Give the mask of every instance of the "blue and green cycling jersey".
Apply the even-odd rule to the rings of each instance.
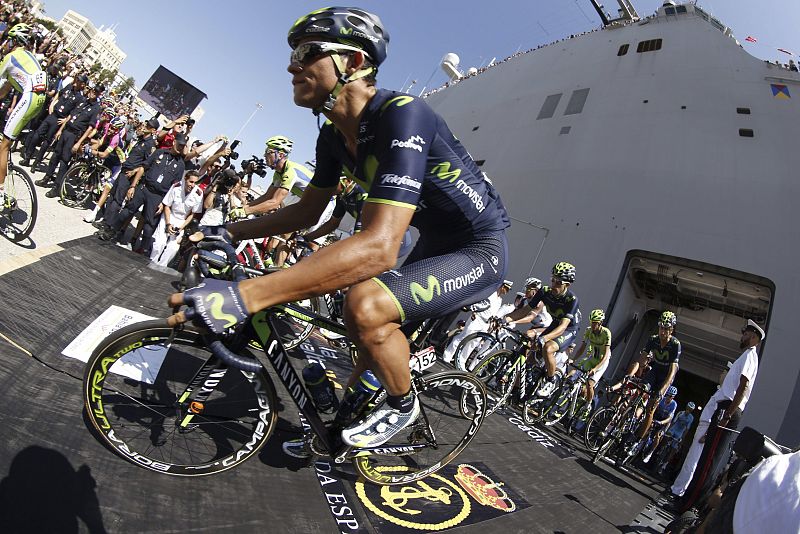
[[[543,302],[548,312],[552,317],[552,324],[544,331],[547,333],[557,328],[561,321],[565,318],[570,321],[565,332],[573,332],[578,329],[580,320],[580,315],[578,298],[568,289],[563,295],[557,295],[553,289],[548,286],[544,286],[528,301],[528,305],[533,309],[541,302]]]
[[[645,352],[650,352],[653,354],[652,367],[653,371],[661,375],[665,373],[669,370],[669,366],[673,363],[678,363],[681,352],[681,343],[672,335],[664,348],[661,347],[660,339],[658,335],[653,335],[648,341],[643,350]]]
[[[321,129],[316,148],[316,170],[310,186],[329,190],[335,187],[342,173],[356,181],[368,195],[366,202],[393,205],[415,210],[411,223],[427,243],[446,243],[451,246],[471,241],[475,236],[501,231],[510,226],[509,217],[496,190],[485,178],[466,150],[450,131],[445,122],[421,99],[405,94],[379,89],[367,106],[360,120],[356,157],[351,156],[346,147],[344,139],[329,121]]]

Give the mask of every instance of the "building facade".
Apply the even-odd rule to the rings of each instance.
[[[117,71],[127,55],[116,45],[116,34],[113,27],[97,29],[89,19],[69,9],[58,24],[65,36],[67,49],[74,53],[85,54],[88,66],[99,62],[103,69]]]

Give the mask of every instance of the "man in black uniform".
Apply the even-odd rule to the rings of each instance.
[[[85,85],[88,80],[87,75],[80,75],[68,86],[62,89],[53,100],[49,107],[49,114],[36,130],[32,132],[25,146],[24,158],[20,163],[26,166],[31,166],[31,160],[37,147],[41,142],[41,146],[36,154],[32,169],[36,170],[44,158],[47,149],[51,143],[57,130],[69,117],[71,112],[80,104],[85,101],[84,93]]]
[[[144,226],[141,239],[141,249],[143,254],[149,256],[152,246],[152,237],[159,221],[159,217],[157,213],[159,205],[170,188],[175,182],[181,180],[185,171],[183,154],[188,138],[183,134],[177,134],[171,149],[160,149],[153,152],[143,164],[136,169],[128,194],[132,195],[125,206],[120,212],[112,226],[113,234],[124,233],[124,223],[143,205]],[[142,188],[136,188],[144,175]],[[132,243],[134,250],[137,248]]]
[[[135,174],[136,169],[143,165],[144,163],[156,149],[157,140],[155,134],[159,127],[158,119],[153,118],[141,124],[137,132],[138,136],[137,142],[131,149],[126,160],[122,165],[118,176],[109,195],[105,209],[102,225],[104,231],[99,234],[101,239],[110,239],[116,232],[111,229],[127,197],[132,199],[134,192],[131,187],[131,179]]]
[[[101,86],[87,88],[87,100],[77,106],[55,134],[57,141],[44,178],[35,183],[40,186],[52,185],[52,189],[45,194],[49,199],[58,196],[61,183],[68,168],[73,155],[77,152],[81,145],[92,133],[100,111],[99,95],[104,91],[104,87]]]

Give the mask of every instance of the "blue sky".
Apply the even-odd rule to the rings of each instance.
[[[285,36],[294,19],[328,3],[304,0],[290,2],[229,0],[225,2],[174,0],[170,2],[139,0],[132,2],[98,2],[91,0],[45,0],[48,15],[59,20],[69,8],[91,19],[96,26],[117,24],[117,43],[128,55],[120,70],[135,77],[139,88],[161,63],[209,95],[201,105],[206,113],[193,132],[205,140],[217,134],[234,135],[260,102],[264,106],[241,134],[243,159],[254,153],[261,155],[265,138],[279,133],[295,139],[294,160],[304,161],[313,157],[317,126],[311,111],[294,106],[287,67],[289,51]],[[423,86],[436,87],[447,81],[438,64],[446,52],[458,53],[464,70],[543,44],[597,27],[601,23],[589,0],[497,0],[493,1],[449,0],[386,2],[362,0],[356,5],[379,14],[391,37],[388,58],[379,72],[379,86],[396,90],[418,80],[411,92],[418,95]],[[774,50],[779,46],[800,54],[797,29],[800,25],[800,3],[795,0],[728,0],[702,1],[697,2],[731,28],[750,54],[764,59],[788,61],[789,57]],[[641,17],[650,14],[662,4],[662,0],[632,0]],[[743,42],[749,34],[759,39],[757,44]],[[613,0],[603,0],[608,9],[617,3]]]

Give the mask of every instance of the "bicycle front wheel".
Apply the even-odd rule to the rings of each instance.
[[[167,327],[164,320],[152,320],[128,326],[115,332],[100,343],[87,363],[83,383],[83,394],[87,414],[103,443],[122,458],[140,467],[161,473],[184,476],[208,475],[230,469],[256,454],[270,436],[277,420],[275,389],[265,370],[249,373],[220,365],[206,346],[200,333],[190,328],[175,330]]]
[[[413,378],[420,406],[420,416],[412,425],[405,429],[380,448],[380,453],[372,451],[353,460],[355,468],[366,480],[379,485],[407,484],[426,477],[444,467],[464,450],[477,433],[486,415],[486,394],[483,384],[471,374],[457,371],[448,371]]]
[[[23,169],[15,165],[9,165],[5,183],[5,201],[0,207],[0,233],[12,241],[19,242],[27,238],[33,230],[36,221],[38,210],[38,202],[33,182]]]
[[[551,426],[561,421],[568,411],[573,395],[577,394],[573,389],[577,386],[574,384],[562,384],[562,386],[558,392],[554,395],[554,400],[549,410],[547,410],[543,418],[545,426]]]
[[[610,432],[610,424],[615,413],[615,409],[611,407],[605,407],[592,414],[587,423],[584,432],[584,443],[591,452],[595,452],[600,448],[605,436]]]
[[[516,384],[519,371],[516,361],[520,356],[512,351],[504,349],[490,354],[477,364],[472,372],[485,386],[487,390],[488,406],[487,415],[490,415],[507,402]]]
[[[500,348],[497,339],[492,335],[485,332],[475,332],[466,336],[459,344],[453,356],[454,362],[457,368],[462,371],[471,371],[476,365],[493,351]]]

